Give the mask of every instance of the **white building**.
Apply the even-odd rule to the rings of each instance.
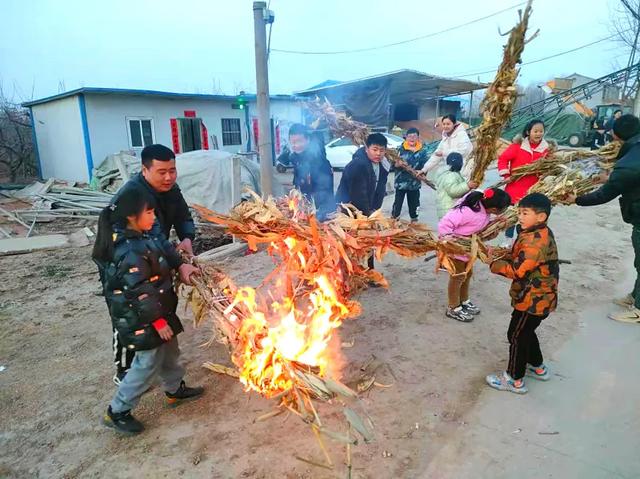
[[[244,94],[245,108],[239,109],[239,96],[173,93],[156,91],[103,88],[81,88],[75,90],[22,104],[31,110],[40,176],[44,178],[56,178],[71,181],[90,181],[93,167],[99,165],[107,155],[124,151],[140,152],[144,146],[155,143],[165,144],[178,153],[201,149],[220,149],[232,152],[254,150],[258,133],[256,101],[255,95]],[[303,121],[302,105],[289,95],[273,95],[271,99],[271,113],[274,125],[275,154],[279,153],[281,132],[288,131],[288,124]]]

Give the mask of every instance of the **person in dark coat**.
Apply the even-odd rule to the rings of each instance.
[[[635,256],[634,263],[637,275],[633,291],[628,296],[613,301],[627,310],[621,313],[608,315],[613,320],[629,323],[640,324],[640,120],[635,116],[628,114],[618,118],[613,125],[613,137],[624,142],[612,171],[605,183],[596,191],[582,196],[569,198],[569,202],[573,201],[580,206],[592,206],[607,203],[619,197],[621,212],[623,221],[632,225],[632,244]]]
[[[155,222],[155,199],[141,187],[136,188],[130,187],[124,191],[108,206],[100,214],[97,234],[92,256],[95,262],[101,265],[105,298],[114,329],[118,331],[120,340],[127,349],[136,352],[131,368],[121,381],[103,419],[104,424],[123,434],[137,434],[144,429],[143,425],[131,415],[131,411],[138,403],[141,397],[151,386],[155,377],[159,376],[170,405],[174,405],[181,400],[197,397],[203,393],[203,387],[191,388],[186,386],[183,379],[185,371],[179,362],[180,353],[177,336],[184,329],[176,313],[178,301],[173,282],[175,266],[169,258],[164,245],[150,234]]]
[[[188,283],[188,276],[196,269],[191,265],[183,263],[179,251],[184,251],[189,254],[193,254],[192,241],[195,236],[195,226],[187,204],[177,183],[177,172],[174,152],[164,145],[156,144],[145,147],[141,153],[142,171],[130,179],[118,192],[111,203],[115,204],[120,196],[131,190],[142,190],[154,199],[156,220],[149,234],[161,243],[171,267],[179,271],[183,280]],[[131,365],[136,351],[124,347],[119,337],[117,329],[114,328],[112,342],[116,371],[113,380],[116,385],[123,379]],[[175,248],[169,241],[170,232],[173,228],[181,243]],[[100,274],[102,280],[103,271],[98,264]]]
[[[422,182],[407,171],[399,169],[395,169],[392,167],[391,171],[395,171],[395,199],[392,211],[392,215],[395,219],[400,217],[405,197],[406,195],[410,217],[412,222],[418,222],[418,208],[420,205],[420,191]],[[409,128],[406,133],[406,139],[398,149],[398,153],[403,160],[411,167],[416,170],[421,170],[429,159],[427,152],[419,138],[419,130],[416,128]]]
[[[289,142],[291,151],[289,158],[294,170],[293,184],[307,199],[315,204],[317,217],[321,221],[326,220],[328,215],[335,211],[333,171],[327,157],[322,139],[316,135],[312,135],[308,128],[301,124],[293,124],[289,131]]]
[[[605,139],[607,143],[608,143],[614,140],[613,128],[616,120],[620,118],[623,114],[622,110],[618,109],[614,111],[613,116],[606,121],[604,125],[606,133],[605,134]]]
[[[373,133],[368,136],[365,142],[365,146],[358,149],[354,154],[352,160],[344,169],[336,195],[337,203],[351,204],[367,216],[381,208],[386,192],[386,186],[390,165],[385,157],[387,144],[387,138],[382,133]],[[374,264],[372,255],[369,259],[369,268],[373,270]]]

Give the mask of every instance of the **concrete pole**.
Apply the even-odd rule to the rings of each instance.
[[[260,1],[253,2],[255,45],[256,78],[257,94],[257,103],[259,130],[258,149],[260,160],[261,182],[262,196],[266,197],[273,193],[272,181],[273,177],[272,138],[270,124],[270,116],[267,51],[266,42],[266,24],[265,20],[266,2]]]

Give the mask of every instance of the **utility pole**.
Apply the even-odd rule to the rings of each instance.
[[[262,196],[266,197],[273,193],[272,181],[273,176],[272,138],[270,124],[269,87],[268,78],[268,64],[266,40],[266,22],[272,23],[272,19],[267,10],[266,1],[253,1],[253,8],[254,19],[255,53],[257,97],[258,123],[259,127],[258,149],[260,162]]]

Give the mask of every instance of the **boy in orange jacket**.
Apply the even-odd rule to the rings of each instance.
[[[534,193],[523,197],[518,206],[519,234],[513,246],[510,257],[493,261],[491,265],[491,272],[513,279],[510,294],[514,309],[507,335],[510,344],[507,371],[486,376],[486,382],[493,388],[520,394],[528,392],[524,382],[525,374],[544,382],[550,378],[549,372],[544,362],[536,332],[537,327],[556,309],[557,303],[559,272],[558,253],[553,233],[546,224],[551,211],[551,201],[544,194]]]

